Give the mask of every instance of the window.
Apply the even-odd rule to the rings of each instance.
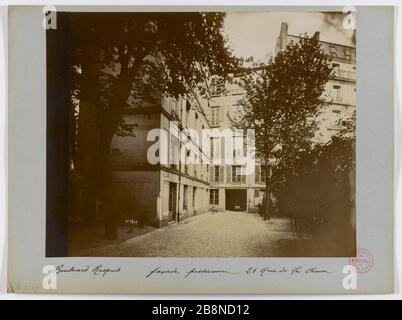
[[[189,115],[191,107],[190,103],[187,101],[186,104],[186,124],[188,127],[189,123]]]
[[[233,139],[233,156],[234,158],[238,158],[241,157],[243,149],[243,141],[242,136],[234,136]]]
[[[213,205],[218,205],[219,203],[219,194],[218,189],[210,189],[210,204]]]
[[[219,125],[219,107],[214,107],[212,108],[211,109],[211,125],[215,126],[218,125]]]
[[[241,182],[242,178],[242,173],[241,166],[232,166],[232,182]]]
[[[265,182],[265,173],[263,169],[260,165],[256,165],[255,170],[255,182],[258,183]]]
[[[334,57],[338,56],[337,55],[336,47],[334,46],[330,46],[330,54]]]
[[[214,181],[217,182],[219,181],[220,177],[220,170],[219,166],[214,166]]]
[[[265,171],[263,167],[260,167],[260,180],[261,182],[265,182],[266,180],[266,176]]]
[[[185,154],[186,155],[184,163],[185,173],[185,174],[189,174],[189,166],[190,162],[191,152],[190,150],[186,149]]]
[[[169,98],[169,101],[170,111],[172,115],[172,116],[177,117],[178,113],[178,104],[177,100],[173,98]]]
[[[336,77],[340,76],[340,65],[337,63],[332,63],[333,71],[334,69],[334,74]]]
[[[183,209],[186,210],[188,209],[188,186],[186,185],[184,185],[183,198]]]
[[[211,158],[214,159],[220,159],[220,150],[221,152],[220,138],[211,138]]]
[[[335,101],[340,102],[342,101],[341,91],[341,87],[339,85],[335,85],[333,86],[334,92],[334,97]]]
[[[210,178],[210,182],[217,182],[221,181],[221,180],[223,176],[223,166],[212,166],[211,169]]]
[[[260,190],[259,189],[255,189],[255,198],[259,198],[260,194]]]
[[[179,140],[177,136],[173,133],[171,133],[170,136],[170,162],[171,166],[176,166],[179,162]]]
[[[344,50],[345,58],[349,60],[351,59],[351,50],[349,48],[345,48]]]

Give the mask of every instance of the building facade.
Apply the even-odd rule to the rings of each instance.
[[[178,222],[187,217],[202,213],[209,209],[209,163],[195,164],[187,163],[178,158],[181,154],[187,158],[196,154],[205,153],[204,148],[199,141],[184,138],[189,136],[189,127],[201,133],[202,129],[209,127],[209,122],[205,111],[199,103],[185,98],[176,99],[161,96],[158,104],[130,108],[125,116],[126,123],[136,124],[135,137],[123,137],[115,136],[112,143],[112,156],[113,176],[116,210],[120,214],[122,219],[128,219],[160,227],[174,221]],[[165,157],[165,161],[154,163],[149,159],[156,153],[156,157]],[[159,130],[153,135],[155,129]]]
[[[233,133],[232,140],[225,137],[217,138],[211,138],[211,156],[212,162],[210,176],[210,205],[222,210],[243,211],[255,211],[262,202],[265,190],[265,175],[261,172],[261,167],[256,163],[254,172],[248,175],[244,174],[245,170],[245,164],[248,160],[242,134]],[[234,80],[232,84],[228,84],[224,95],[212,95],[209,100],[210,110],[211,128],[219,129],[220,133],[230,129],[231,125],[230,121],[239,106],[237,101],[243,97],[243,90]],[[220,158],[222,163],[214,164],[214,158]],[[233,145],[228,149],[227,143],[231,143]]]
[[[355,112],[356,102],[356,51],[354,47],[319,40],[320,33],[316,32],[314,36],[318,39],[323,50],[332,57],[332,66],[334,70],[334,75],[326,85],[324,96],[329,103],[318,117],[319,129],[315,139],[317,143],[326,143],[343,128],[342,121],[348,119]],[[220,166],[211,165],[211,179],[210,204],[224,210],[233,210],[254,211],[261,205],[265,194],[265,176],[257,162],[254,174],[246,175],[241,175],[241,169],[237,166],[224,165]],[[223,130],[229,128],[231,115],[238,106],[238,100],[242,98],[243,92],[240,86],[233,84],[228,86],[226,95],[213,96],[210,101],[210,110],[211,126]],[[293,41],[298,43],[302,37],[288,34],[288,23],[282,22],[276,44],[275,55]],[[223,142],[221,142],[222,157],[229,156],[224,154]],[[234,150],[233,157],[239,156],[240,152]]]
[[[257,162],[253,173],[246,175],[244,170],[247,159],[241,136],[234,135],[229,141],[224,137],[207,136],[208,143],[200,139],[192,139],[189,130],[195,130],[200,138],[204,129],[217,129],[221,132],[230,129],[230,121],[244,93],[240,86],[234,83],[227,85],[225,94],[215,94],[211,92],[209,99],[203,99],[184,97],[177,99],[160,96],[159,103],[130,108],[125,116],[126,123],[136,124],[135,137],[123,137],[115,136],[112,145],[112,158],[116,211],[125,219],[140,220],[144,223],[160,227],[172,222],[178,222],[187,217],[203,213],[211,209],[254,212],[262,204],[265,193],[265,176]],[[342,128],[342,120],[348,118],[355,111],[356,101],[356,52],[355,47],[332,43],[320,40],[321,47],[332,56],[332,65],[335,71],[334,77],[327,83],[324,95],[329,104],[319,116],[320,129],[316,142],[325,143]],[[292,41],[298,42],[302,37],[288,34],[288,23],[282,23],[276,45],[276,53],[284,49]],[[148,160],[149,153],[159,140],[159,157],[167,149],[166,162],[153,164]],[[165,139],[150,137],[149,133],[156,128],[165,133]],[[195,157],[196,163],[187,160]],[[234,144],[228,149],[227,143]],[[319,38],[319,32],[314,35]]]
[[[356,105],[356,47],[324,41],[320,40],[320,33],[316,32],[314,36],[319,40],[320,46],[326,53],[332,57],[332,66],[334,70],[334,76],[327,82],[324,95],[329,104],[319,116],[319,136],[316,136],[317,142],[324,143],[329,141],[331,137],[342,129],[342,121],[352,116],[355,111]],[[289,43],[294,42],[299,42],[303,36],[292,35],[288,33],[288,23],[282,22],[279,35],[277,39],[275,53],[284,50]]]

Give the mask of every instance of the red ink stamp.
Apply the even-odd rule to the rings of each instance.
[[[365,273],[369,272],[372,268],[374,264],[374,257],[372,253],[367,249],[362,248],[358,248],[356,251],[356,257],[349,257],[349,264],[354,266],[356,269],[357,273]]]

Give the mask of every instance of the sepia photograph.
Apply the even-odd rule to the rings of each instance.
[[[46,257],[294,257],[356,257],[356,252],[356,50],[356,21],[342,11],[234,12],[50,12],[46,33]]]

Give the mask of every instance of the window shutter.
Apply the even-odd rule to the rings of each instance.
[[[213,123],[213,108],[208,109],[210,110],[209,113],[209,119],[212,125]]]
[[[214,182],[214,166],[211,165],[210,168],[210,182]]]
[[[219,107],[218,120],[218,121],[216,122],[221,123],[224,121],[224,108],[225,107],[221,106]]]
[[[246,169],[243,165],[241,168],[241,179],[242,183],[245,183],[246,181],[246,177],[245,172],[246,172],[245,168]]]
[[[261,182],[266,182],[266,178],[265,169],[266,168],[260,167],[261,173]]]
[[[221,160],[225,159],[225,137],[221,137],[221,155],[220,153],[221,164],[225,163]]]
[[[219,167],[219,182],[224,182],[224,166],[222,165],[220,166]]]
[[[225,167],[228,169],[226,170],[227,174],[227,183],[231,183],[231,178],[232,174],[231,169],[233,168],[229,165]]]
[[[261,166],[257,165],[255,167],[255,181],[256,183],[260,182],[260,167]]]

